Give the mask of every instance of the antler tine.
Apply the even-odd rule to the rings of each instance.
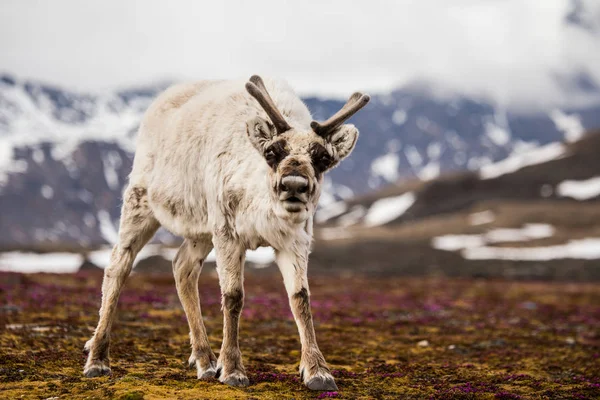
[[[335,114],[326,121],[321,123],[314,121],[311,122],[311,127],[315,133],[324,138],[331,134],[336,129],[344,123],[348,119],[366,105],[370,100],[370,96],[356,92],[349,98],[349,99],[345,105]]]
[[[291,126],[290,126],[276,107],[266,88],[262,79],[257,75],[253,75],[246,84],[245,86],[250,95],[254,97],[265,111],[275,126],[278,135],[291,129]]]
[[[262,90],[266,93],[268,94],[268,92],[264,83],[264,82],[261,77],[257,75],[252,75],[254,76],[250,77],[249,81],[253,83]]]

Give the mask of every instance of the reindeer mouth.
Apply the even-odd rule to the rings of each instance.
[[[291,196],[282,200],[283,205],[284,209],[288,212],[295,213],[299,212],[305,209],[305,201],[296,196]]]
[[[282,203],[283,207],[287,212],[296,213],[306,210],[306,204],[308,201],[308,196],[309,182],[307,178],[301,175],[293,174],[283,176],[278,186],[279,199]]]

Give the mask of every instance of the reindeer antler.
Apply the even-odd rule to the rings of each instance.
[[[370,101],[370,96],[357,92],[352,95],[344,106],[335,114],[326,121],[321,123],[313,120],[310,125],[314,132],[320,136],[325,138],[331,134],[348,119],[366,105]]]
[[[245,86],[250,95],[251,95],[258,101],[273,123],[276,128],[278,135],[291,129],[291,126],[290,126],[276,107],[275,104],[267,91],[263,81],[259,75],[253,75],[246,84]]]

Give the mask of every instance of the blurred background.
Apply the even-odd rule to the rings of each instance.
[[[137,128],[143,113],[154,97],[172,83],[215,78],[242,78],[257,74],[286,78],[304,99],[316,120],[325,119],[339,109],[350,94],[358,90],[370,93],[373,100],[351,120],[362,132],[354,153],[327,177],[319,209],[311,268],[336,274],[357,271],[381,275],[429,275],[533,279],[600,280],[600,10],[596,0],[417,1],[317,1],[287,2],[105,1],[99,2],[6,0],[0,3],[0,270],[27,272],[67,272],[105,267],[117,233],[122,192],[131,167]],[[161,230],[138,258],[136,270],[167,271],[180,240]],[[272,250],[260,249],[247,255],[249,263],[256,268],[272,267]]]

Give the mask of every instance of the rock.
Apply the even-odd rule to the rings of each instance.
[[[572,346],[576,344],[576,342],[575,338],[571,337],[569,337],[565,339],[565,341],[568,345]]]
[[[83,271],[101,271],[102,269],[97,265],[85,258],[78,270],[78,272]]]
[[[22,309],[21,307],[11,304],[6,304],[1,306],[0,307],[0,314],[5,313],[16,313],[21,311]]]
[[[505,347],[507,344],[506,340],[505,340],[501,338],[497,338],[499,339],[488,340],[480,342],[474,344],[474,347],[478,349],[484,349],[501,347]]]
[[[423,341],[419,341],[417,344],[418,347],[427,347],[429,346],[429,342],[426,340],[421,340]]]
[[[521,304],[521,307],[528,310],[532,310],[532,311],[537,309],[537,304],[534,302],[530,301],[526,301]]]
[[[134,268],[133,271],[137,273],[172,273],[172,262],[166,259],[160,255],[154,255],[143,259],[138,262]]]

